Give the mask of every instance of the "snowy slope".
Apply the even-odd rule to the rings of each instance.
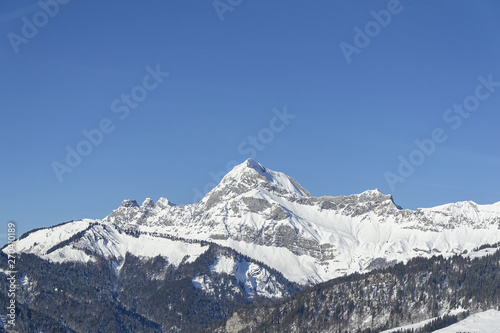
[[[500,312],[495,310],[490,310],[483,312],[472,315],[465,319],[446,328],[435,331],[435,333],[446,333],[467,332],[471,333],[475,332],[486,333],[496,333],[500,332]]]
[[[455,333],[459,332],[476,333],[496,333],[500,332],[500,312],[492,309],[487,311],[474,314],[454,324],[442,329],[434,331],[434,333]],[[391,333],[400,330],[404,330],[421,328],[436,318],[432,318],[415,324],[403,326],[380,332],[383,333]]]
[[[383,331],[379,333],[396,333],[401,330],[417,329],[422,328],[426,325],[437,319],[442,318],[442,316],[438,317],[435,317],[428,319],[412,324],[401,326]],[[465,310],[460,308],[458,309],[454,309],[445,313],[448,315],[457,315],[464,312]]]
[[[135,200],[125,200],[119,207],[101,221],[93,221],[100,225],[115,226],[124,230],[214,242],[226,246],[279,270],[287,279],[302,284],[316,283],[347,274],[366,271],[419,256],[467,254],[480,245],[500,243],[500,202],[490,205],[478,205],[472,202],[461,202],[430,208],[411,210],[402,209],[393,202],[392,196],[373,190],[349,196],[331,197],[313,197],[297,181],[283,173],[271,170],[250,159],[236,167],[225,176],[220,183],[197,204],[178,206],[161,197],[155,204],[149,197],[139,206]],[[83,244],[77,242],[77,250],[68,246],[62,258],[60,253],[44,253],[55,240],[59,241],[88,227],[90,221],[85,220],[74,226],[55,228],[46,234],[36,232],[41,238],[28,237],[18,242],[21,251],[36,253],[52,260],[89,260],[79,248]],[[102,241],[87,242],[86,247],[94,247],[103,254],[120,258],[128,251],[140,255],[153,255],[158,247],[168,246],[157,240],[141,239],[137,242],[122,235],[101,230],[98,234]],[[181,250],[195,255],[201,250],[194,247]],[[144,242],[159,243],[150,249],[140,247]],[[174,253],[162,249],[159,254],[171,258]]]

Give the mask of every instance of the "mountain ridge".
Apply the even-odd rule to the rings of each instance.
[[[136,200],[125,199],[117,209],[101,220],[84,219],[84,224],[92,223],[145,234],[166,234],[176,237],[201,241],[210,241],[261,261],[279,271],[292,281],[301,284],[312,284],[347,274],[365,271],[422,256],[427,257],[441,254],[447,256],[467,252],[483,244],[492,244],[500,241],[500,202],[489,205],[480,205],[467,201],[414,210],[403,209],[394,202],[392,195],[383,193],[376,189],[346,196],[330,196],[314,197],[293,178],[283,173],[272,170],[253,160],[249,159],[232,169],[198,204],[176,205],[164,197],[155,202],[147,197],[140,206]],[[21,251],[45,255],[41,246],[48,239],[67,241],[64,236],[38,233],[42,240],[33,241],[29,246],[20,246]],[[68,245],[66,257],[84,261],[86,257],[83,250]],[[62,229],[61,233],[77,234],[85,225],[73,226],[75,222]],[[128,245],[123,246],[133,253],[138,245]],[[25,244],[27,240],[21,240],[19,244]]]

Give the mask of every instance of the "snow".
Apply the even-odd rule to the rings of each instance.
[[[492,309],[487,311],[479,313],[474,314],[457,323],[445,328],[436,331],[433,333],[446,333],[467,332],[471,333],[475,332],[486,333],[496,333],[500,332],[500,312]]]
[[[404,330],[422,328],[422,327],[436,319],[441,318],[439,317],[434,317],[429,319],[421,321],[417,323],[412,324],[398,327],[383,331],[380,333],[390,333],[395,332],[399,330]],[[456,315],[465,311],[465,309],[461,308],[457,308],[459,309],[454,309],[448,312],[447,315]]]
[[[24,274],[24,276],[23,274],[20,278],[20,282],[22,286],[26,286],[29,282],[29,280],[28,276]]]
[[[380,333],[391,333],[395,332],[399,330],[404,330],[421,328],[425,326],[425,325],[429,323],[433,320],[438,318],[439,317],[434,317],[436,318],[433,318],[418,322],[418,323],[402,326],[383,331]]]
[[[193,285],[197,288],[203,290],[205,293],[214,295],[215,291],[211,286],[212,283],[211,278],[205,275],[200,275],[202,276],[195,276],[192,280]]]
[[[67,262],[82,262],[86,263],[95,261],[95,259],[88,255],[83,251],[75,249],[68,246],[57,250],[49,254],[42,256],[42,258],[46,259],[52,262],[60,263]]]
[[[236,264],[234,258],[227,257],[225,256],[220,256],[216,261],[210,268],[211,272],[222,273],[228,273],[232,272]]]
[[[195,276],[192,280],[193,283],[195,287],[199,289],[203,289],[204,284],[204,280],[203,276]]]

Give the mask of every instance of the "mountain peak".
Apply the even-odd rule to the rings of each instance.
[[[403,208],[395,203],[394,200],[393,196],[390,194],[385,194],[381,192],[378,188],[373,189],[375,190],[367,190],[361,193],[352,195],[361,199],[376,202],[382,202],[391,201],[394,206],[399,210],[403,209]]]
[[[373,190],[368,190],[361,193],[358,195],[367,196],[381,196],[379,195],[386,196],[377,188]]]
[[[139,207],[138,202],[137,204],[136,200],[132,200],[126,199],[128,200],[123,200],[120,206],[121,207],[129,208],[134,207]]]
[[[154,201],[150,198],[146,198],[142,204],[141,203],[141,207],[148,208],[150,208],[154,206]]]
[[[250,158],[242,163],[234,167],[223,179],[227,177],[228,178],[238,179],[239,180],[246,175],[255,175],[255,171],[259,175],[266,178],[268,182],[272,182],[272,176],[264,166],[258,162]]]
[[[160,198],[159,198],[156,204],[156,206],[159,206],[163,208],[168,207],[175,206],[177,205],[173,203],[166,198],[162,197]]]
[[[274,171],[267,168],[258,162],[250,158],[242,163],[234,167],[222,180],[218,187],[236,183],[248,185],[253,188],[259,184],[261,184],[276,191],[303,196],[311,196],[309,192],[303,188],[300,184],[291,177],[281,172]]]
[[[259,172],[266,172],[266,168],[262,165],[256,161],[250,158],[243,163],[241,164],[246,164],[246,167],[251,168]]]

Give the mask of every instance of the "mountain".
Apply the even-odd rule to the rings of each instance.
[[[24,326],[21,331],[48,330],[54,325],[69,332],[92,331],[93,324],[105,322],[110,331],[198,331],[224,321],[236,309],[249,304],[267,304],[292,297],[300,290],[332,279],[389,267],[420,257],[430,258],[436,254],[446,258],[461,254],[465,258],[483,255],[480,245],[500,243],[500,202],[489,205],[479,205],[469,201],[416,210],[403,209],[394,203],[392,196],[373,189],[355,195],[314,197],[295,180],[286,174],[269,169],[250,158],[234,168],[198,204],[176,205],[165,198],[154,201],[148,198],[140,205],[134,200],[124,200],[119,207],[102,219],[84,219],[30,231],[14,242],[18,257],[19,285],[19,318],[36,326]],[[0,272],[8,274],[6,247],[1,250]],[[84,326],[75,314],[85,316],[88,311],[95,313]],[[8,302],[7,295],[0,291],[0,307]]]

